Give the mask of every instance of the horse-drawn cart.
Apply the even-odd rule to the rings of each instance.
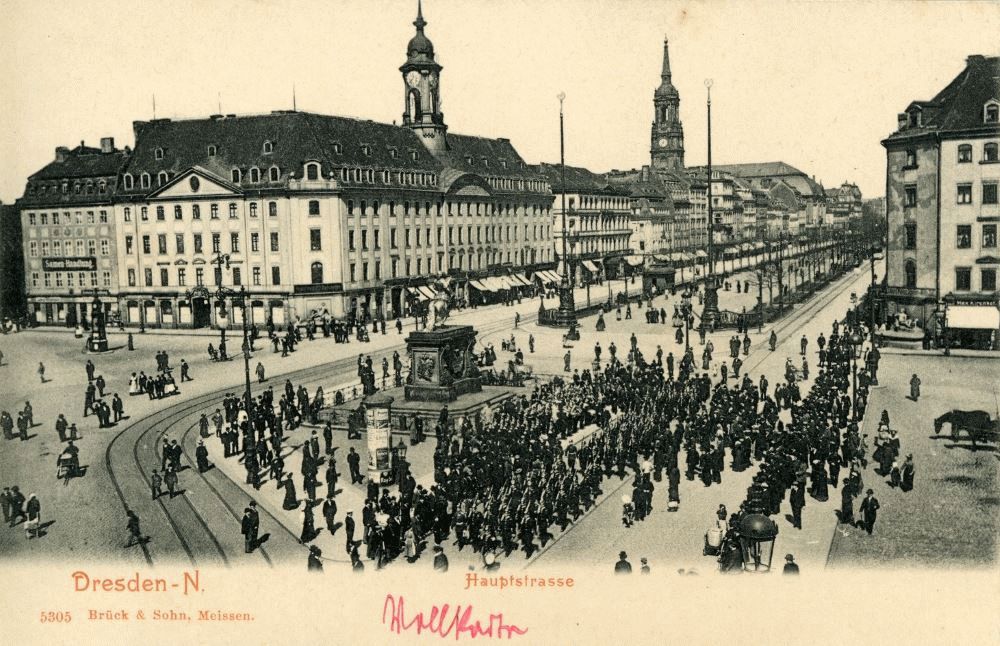
[[[989,413],[981,410],[969,411],[954,409],[934,420],[934,428],[935,436],[939,435],[943,428],[944,424],[951,424],[950,434],[953,441],[958,442],[963,431],[967,434],[972,443],[973,448],[977,448],[977,443],[994,443],[1000,441],[1000,418],[992,419]]]

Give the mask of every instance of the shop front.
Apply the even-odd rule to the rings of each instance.
[[[945,332],[950,347],[977,350],[1000,350],[998,343],[1000,336],[1000,299],[954,299],[946,297],[944,321]]]

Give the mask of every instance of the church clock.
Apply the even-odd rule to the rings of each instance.
[[[668,145],[668,140],[665,138],[659,138],[658,143],[659,147],[664,148]]]

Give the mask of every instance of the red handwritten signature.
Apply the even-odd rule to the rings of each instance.
[[[453,608],[447,603],[442,606],[432,605],[429,613],[419,612],[409,619],[406,615],[404,598],[387,593],[383,607],[382,620],[383,625],[388,623],[390,631],[399,634],[405,631],[415,630],[417,634],[427,632],[445,639],[453,635],[456,641],[463,636],[471,638],[483,637],[508,639],[525,634],[527,630],[516,625],[505,623],[502,613],[491,613],[485,626],[479,619],[472,620],[473,605],[464,606],[458,605]]]

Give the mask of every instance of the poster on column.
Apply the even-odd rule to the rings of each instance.
[[[387,471],[391,468],[389,451],[391,440],[390,415],[390,408],[378,406],[368,406],[367,411],[367,432],[369,463],[369,471]]]

